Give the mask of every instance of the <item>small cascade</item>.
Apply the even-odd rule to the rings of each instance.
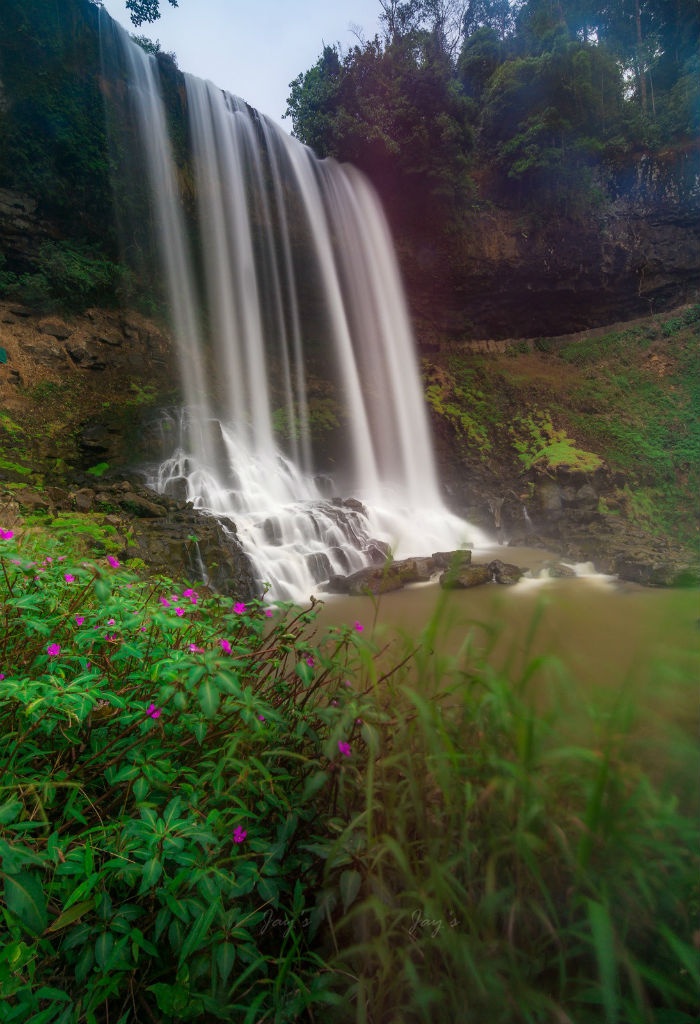
[[[154,473],[154,486],[186,495],[197,507],[232,518],[262,582],[270,585],[273,598],[304,600],[332,573],[344,574],[382,560],[389,549],[398,557],[488,543],[481,531],[448,512],[441,498],[409,317],[385,217],[370,185],[355,169],[321,160],[240,100],[188,74],[178,94],[185,114],[186,156],[175,156],[157,63],[108,18],[102,34],[123,74],[122,101],[140,153],[128,157],[130,166],[142,167],[152,189],[150,212],[180,364],[184,405],[177,445]]]

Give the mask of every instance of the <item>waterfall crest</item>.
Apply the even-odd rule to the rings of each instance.
[[[178,444],[157,470],[155,485],[165,492],[177,487],[198,507],[232,518],[261,580],[275,598],[303,601],[332,573],[349,573],[381,558],[388,545],[397,557],[488,543],[481,531],[448,512],[441,498],[409,317],[385,217],[373,189],[359,171],[316,156],[246,104],[206,82],[185,74],[188,197],[183,197],[183,170],[175,161],[157,63],[110,20],[110,40],[118,46],[138,154],[131,162],[143,168],[151,189],[150,212],[180,364],[184,406],[177,428]],[[353,501],[333,500],[340,493]]]

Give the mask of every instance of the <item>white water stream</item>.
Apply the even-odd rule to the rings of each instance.
[[[382,210],[369,183],[354,169],[322,160],[243,103],[207,82],[185,75],[194,211],[184,209],[181,172],[173,156],[157,64],[110,22],[121,49],[131,110],[152,194],[152,215],[179,358],[185,408],[180,425],[178,446],[159,468],[153,483],[160,489],[183,488],[197,507],[232,518],[261,581],[270,585],[272,597],[303,601],[332,573],[349,573],[380,558],[381,544],[389,545],[396,558],[489,543],[483,532],[447,511],[440,494],[410,322],[393,249]],[[312,442],[323,420],[335,430],[333,450],[321,460]],[[337,493],[356,500],[350,504],[331,500]]]

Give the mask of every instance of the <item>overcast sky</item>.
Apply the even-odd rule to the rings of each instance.
[[[339,43],[343,49],[350,49],[357,41],[351,29],[358,25],[370,40],[378,30],[379,0],[180,0],[177,8],[172,8],[167,0],[161,0],[162,16],[158,22],[135,29],[129,19],[124,0],[102,0],[106,11],[128,30],[159,41],[164,51],[174,51],[181,70],[212,81],[220,87],[240,97],[291,132],[291,121],[282,119],[291,81],[314,64],[322,52],[324,44]]]

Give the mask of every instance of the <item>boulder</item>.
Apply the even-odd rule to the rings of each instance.
[[[518,582],[524,574],[524,570],[513,564],[505,563],[500,560],[494,560],[488,564],[488,570],[492,573],[492,577],[496,583],[506,585],[512,585]]]
[[[444,589],[467,589],[492,582],[492,573],[488,565],[467,563],[455,569],[449,569],[440,576],[440,586]]]

